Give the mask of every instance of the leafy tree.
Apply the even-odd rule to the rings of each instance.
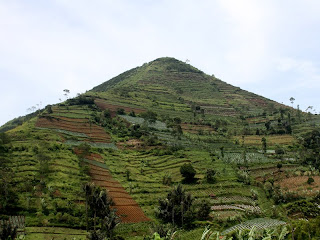
[[[184,178],[185,182],[193,182],[195,178],[194,178],[196,174],[196,171],[190,163],[186,164],[185,164],[180,167],[180,172]]]
[[[295,98],[291,97],[290,97],[290,99],[289,99],[292,105],[292,108],[295,100]]]
[[[83,185],[82,189],[85,194],[86,204],[86,222],[87,232],[89,229],[89,214],[88,212],[89,202],[91,199],[92,194],[95,186],[94,185],[93,183],[87,183]]]
[[[283,164],[279,163],[278,162],[277,167],[279,170],[280,171],[281,171],[282,165]]]
[[[315,180],[311,177],[309,177],[307,181],[307,182],[310,186],[314,181]]]
[[[200,220],[207,220],[211,211],[211,207],[210,203],[206,200],[202,200],[199,204],[198,206],[197,213],[197,218]]]
[[[122,108],[118,108],[117,110],[117,114],[120,115],[124,115],[125,114],[125,110]]]
[[[46,109],[49,114],[52,114],[53,113],[52,106],[53,105],[48,105],[47,104]]]
[[[319,169],[320,165],[320,130],[312,130],[314,131],[304,134],[304,135],[301,139],[302,150],[304,157],[304,159],[303,159],[305,163],[310,164]]]
[[[113,229],[118,225],[120,221],[119,217],[115,214],[116,209],[111,209],[111,205],[113,205],[113,201],[108,195],[105,189],[101,189],[100,187],[97,187],[92,184],[84,184],[83,191],[85,192],[86,200],[87,224],[88,229],[88,221],[89,209],[90,211],[90,216],[92,216],[94,221],[93,224],[94,230],[90,233],[91,239],[103,239],[105,238],[98,238],[106,236],[112,239],[113,235]],[[100,220],[100,230],[96,231],[97,222],[97,218],[101,219]]]
[[[146,112],[144,112],[140,114],[141,117],[145,119],[148,123],[155,123],[157,119],[157,114],[154,112],[149,110]]]
[[[278,155],[283,155],[285,153],[284,149],[279,146],[280,145],[276,145],[275,153]]]
[[[223,160],[224,156],[224,147],[223,146],[221,147],[220,148],[221,157]]]
[[[136,115],[134,111],[132,110],[129,114],[129,116],[136,117]]]
[[[262,149],[265,154],[267,150],[267,141],[265,137],[264,136],[261,140],[262,144]]]
[[[157,225],[153,225],[151,229],[152,231],[152,236],[149,237],[149,236],[144,237],[144,240],[173,240],[176,233],[177,232],[175,227],[174,227],[170,224],[155,224]]]
[[[181,124],[182,121],[181,118],[177,117],[176,116],[173,120],[175,124]]]
[[[183,134],[183,131],[180,125],[179,124],[175,124],[173,127],[172,135],[175,137],[178,137],[176,138],[181,139],[181,135]]]
[[[271,126],[271,121],[269,121],[265,123],[266,130],[269,131]]]
[[[107,109],[103,111],[103,114],[106,119],[111,119],[111,113],[109,109]]]
[[[264,188],[267,194],[267,197],[271,197],[272,195],[273,189],[273,185],[268,181],[264,184]]]
[[[9,222],[5,221],[1,224],[0,229],[0,239],[3,240],[12,240],[16,239],[17,235],[17,227],[13,227]]]
[[[195,213],[193,209],[193,202],[194,200],[192,196],[183,189],[182,185],[179,184],[178,186],[174,187],[172,191],[168,193],[167,197],[159,200],[159,205],[157,215],[162,220],[167,223],[171,223],[174,225],[182,226],[186,227],[190,226],[195,218]]]
[[[216,171],[212,169],[207,169],[205,177],[206,177],[206,181],[209,183],[213,183],[217,180],[215,178],[216,172]]]

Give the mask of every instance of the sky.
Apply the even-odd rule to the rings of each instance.
[[[63,89],[70,89],[70,98],[79,93],[83,93],[125,71],[160,57],[173,57],[183,61],[190,60],[190,64],[210,75],[214,75],[223,81],[287,105],[291,105],[289,98],[295,98],[293,106],[304,110],[309,106],[313,106],[313,113],[320,113],[320,99],[319,95],[320,85],[320,0],[156,0],[94,0],[90,1],[80,0],[9,0],[0,0],[0,119],[0,125],[16,117],[25,115],[32,106],[41,107],[64,100]]]

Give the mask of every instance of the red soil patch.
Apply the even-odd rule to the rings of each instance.
[[[100,126],[93,124],[90,125],[88,122],[75,122],[63,120],[62,118],[50,118],[40,117],[36,123],[36,127],[59,129],[78,133],[82,133],[88,136],[88,141],[109,143],[111,142],[111,138],[110,137],[101,126]]]
[[[314,178],[314,183],[310,184],[307,183],[309,176],[295,176],[297,177],[293,177],[285,178],[281,180],[275,182],[276,185],[279,185],[282,190],[289,191],[294,191],[298,193],[300,195],[304,195],[306,196],[311,195],[315,195],[320,189],[320,176],[312,176],[313,180]]]
[[[96,153],[91,153],[89,154],[88,154],[84,156],[83,157],[87,159],[96,161],[104,163],[104,161],[101,155],[100,155]],[[76,155],[81,156],[81,155],[83,152],[83,151],[77,148],[74,148],[74,151]]]
[[[100,167],[89,164],[90,168],[90,174],[95,185],[103,187],[108,191],[110,196],[113,200],[114,204],[114,208],[116,208],[118,216],[121,218],[122,222],[129,223],[133,223],[140,222],[149,221],[150,219],[146,217],[142,210],[137,203],[126,191],[117,180],[113,179],[109,171]]]
[[[61,120],[69,122],[84,123],[88,123],[88,119],[84,118],[70,118],[61,116],[57,117]]]
[[[111,104],[106,101],[102,99],[95,99],[95,103],[99,108],[103,110],[108,109],[111,111],[111,114],[113,118],[116,114],[117,110],[122,108],[127,113],[131,113],[129,112],[134,111],[136,113],[141,113],[146,111],[146,110],[138,108],[129,107],[118,105]]]

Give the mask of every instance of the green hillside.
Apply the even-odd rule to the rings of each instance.
[[[228,84],[189,65],[173,58],[160,58],[130,70],[96,87],[80,96],[35,112],[27,116],[14,119],[0,128],[0,176],[0,217],[5,220],[12,216],[25,216],[27,239],[58,237],[85,239],[86,229],[103,228],[101,210],[95,212],[91,209],[87,210],[88,197],[82,187],[91,182],[105,190],[113,200],[112,207],[121,221],[116,227],[113,235],[127,239],[142,239],[153,234],[154,226],[169,222],[178,228],[174,239],[200,239],[206,226],[210,225],[212,229],[229,234],[256,223],[257,228],[279,227],[285,224],[290,231],[296,225],[296,236],[303,238],[305,222],[299,222],[301,218],[309,220],[308,227],[313,228],[319,222],[320,156],[319,152],[320,120],[319,116],[308,114]],[[178,192],[181,185],[188,196],[170,211],[169,193],[174,189]],[[190,178],[180,172],[185,168]],[[314,231],[312,236],[319,237],[319,233]]]

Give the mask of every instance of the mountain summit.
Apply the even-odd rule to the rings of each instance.
[[[233,86],[222,81],[216,77],[207,75],[200,70],[186,63],[173,58],[166,57],[160,58],[125,72],[93,88],[87,95],[97,96],[121,103],[131,104],[136,106],[147,107],[161,111],[169,106],[173,104],[177,104],[177,106],[172,108],[173,111],[180,110],[186,112],[192,107],[197,106],[205,113],[223,116],[237,116],[244,115],[253,117],[261,115],[284,106],[276,102]]]

